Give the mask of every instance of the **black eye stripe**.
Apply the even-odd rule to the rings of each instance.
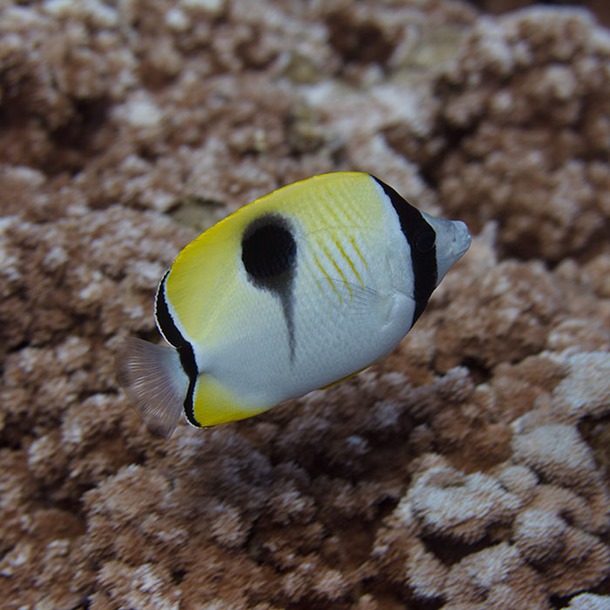
[[[431,251],[435,247],[436,237],[436,233],[431,227],[429,231],[425,231],[417,236],[415,239],[416,247],[419,252],[426,253]]]
[[[410,246],[414,278],[414,294],[416,306],[413,323],[417,320],[425,308],[432,293],[436,286],[438,276],[435,241],[436,235],[435,231],[426,221],[420,212],[391,187],[372,175],[375,181],[380,185],[390,200],[399,218],[401,229]]]

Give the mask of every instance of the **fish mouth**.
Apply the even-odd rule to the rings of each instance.
[[[459,220],[452,220],[434,217],[422,212],[424,218],[436,233],[436,238],[437,286],[448,271],[466,252],[469,248],[472,240],[467,225],[463,222]]]
[[[468,233],[465,238],[461,248],[457,250],[456,255],[460,258],[468,251],[472,243],[472,236]]]
[[[472,242],[472,238],[465,223],[461,221],[452,221],[454,233],[453,241],[454,251],[454,256],[456,260],[462,257],[467,252],[470,247]]]
[[[448,271],[467,251],[471,245],[472,239],[466,224],[461,221],[448,221],[444,224],[445,230],[445,245],[437,250],[437,286]]]

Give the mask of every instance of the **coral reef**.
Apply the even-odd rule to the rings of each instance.
[[[274,609],[606,609],[610,599],[610,35],[586,9],[536,7],[494,16],[454,0],[297,2],[231,0],[63,1],[0,2],[0,597],[5,608]],[[215,220],[276,186],[319,172],[350,168],[376,173],[425,209],[466,219],[477,234],[470,252],[446,278],[416,327],[388,358],[347,382],[291,402],[250,420],[201,431],[182,425],[168,442],[150,436],[115,384],[113,353],[125,334],[155,339],[152,302],[157,281],[180,248]]]

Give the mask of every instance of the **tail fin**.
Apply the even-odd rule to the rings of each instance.
[[[181,366],[178,353],[175,349],[153,344],[137,338],[130,337],[126,339],[116,356],[116,372],[118,381],[151,432],[169,439],[177,425],[183,410],[183,404],[188,388],[188,378]]]

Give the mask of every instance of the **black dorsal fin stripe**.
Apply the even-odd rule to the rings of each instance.
[[[169,311],[167,303],[165,286],[169,271],[163,277],[158,288],[155,303],[155,317],[159,328],[164,337],[178,352],[182,368],[183,368],[189,379],[189,385],[184,402],[184,406],[185,414],[188,420],[193,426],[201,427],[194,417],[194,395],[195,385],[199,374],[192,345],[182,335],[176,325]]]
[[[435,240],[435,231],[426,221],[420,212],[391,187],[374,176],[371,177],[378,183],[389,198],[398,216],[402,232],[409,243],[413,268],[414,282],[414,297],[416,302],[413,323],[418,319],[424,310],[437,283],[437,262]]]
[[[157,324],[164,337],[173,347],[177,348],[185,342],[184,338],[176,326],[167,306],[165,284],[170,271],[168,270],[160,281],[156,295],[155,306],[155,316]]]
[[[183,403],[185,415],[188,421],[192,426],[200,428],[202,427],[200,423],[196,420],[194,413],[194,396],[197,377],[189,377],[189,385],[188,389],[187,394]]]

